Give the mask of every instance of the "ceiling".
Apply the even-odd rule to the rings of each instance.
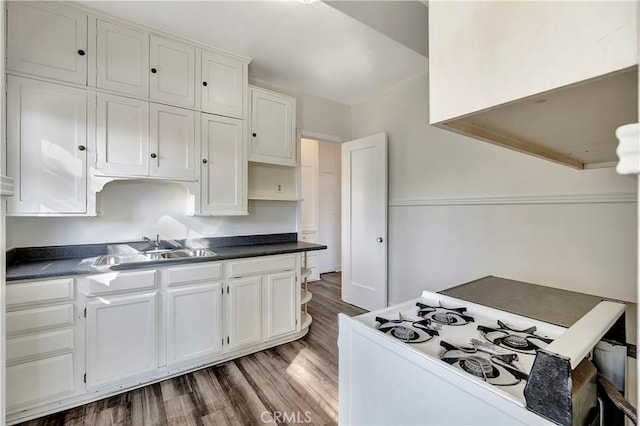
[[[252,59],[249,69],[249,77],[304,92],[347,105],[357,104],[386,89],[410,77],[427,71],[428,61],[425,56],[324,2],[304,4],[294,0],[282,1],[93,1],[85,0],[80,2],[91,8],[172,34],[223,49]],[[413,14],[415,23],[415,6],[426,9],[423,3],[398,1],[398,11]],[[406,25],[399,12],[393,16],[399,26]],[[376,9],[376,1],[367,2],[372,9]],[[424,27],[415,24],[416,31],[424,31]]]

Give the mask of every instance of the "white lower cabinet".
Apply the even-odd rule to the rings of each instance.
[[[101,298],[87,302],[87,387],[92,388],[125,380],[157,369],[157,337],[158,333],[157,292]]]
[[[266,339],[277,337],[296,331],[297,323],[297,317],[299,312],[297,298],[298,289],[295,272],[290,271],[279,273],[266,275],[264,279],[265,281],[266,292],[264,300],[265,305]]]
[[[228,350],[232,350],[244,347],[261,342],[263,338],[262,333],[262,280],[261,276],[251,276],[238,279],[234,279],[229,281],[227,289],[228,293],[228,303],[227,307],[228,311],[227,319],[228,331]]]
[[[176,288],[167,289],[167,362],[169,367],[191,360],[213,357],[222,352],[222,282],[193,285]]]
[[[11,283],[7,286],[6,341],[7,421],[12,423],[57,411],[185,372],[257,351],[301,337],[300,284],[298,273],[301,266],[300,254],[292,253],[279,255],[169,266],[163,268],[108,272],[76,278],[62,278]]]

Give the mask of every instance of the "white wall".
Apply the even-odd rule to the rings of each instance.
[[[341,150],[339,144],[324,142],[319,142],[318,146],[319,184],[319,198],[318,202],[319,214],[319,242],[327,246],[327,250],[319,251],[319,269],[321,273],[341,270]]]
[[[575,170],[458,135],[428,125],[428,75],[424,74],[401,83],[364,103],[352,108],[353,137],[357,138],[383,131],[389,134],[389,299],[391,303],[414,297],[423,289],[435,291],[490,274],[562,288],[632,301],[636,300],[636,202],[610,202],[634,200],[638,185],[633,177],[616,175],[614,169]]]
[[[198,237],[262,234],[288,232],[296,232],[296,208],[294,203],[260,202],[249,202],[249,216],[209,217],[192,217],[186,215],[187,190],[180,184],[168,182],[146,181],[120,181],[109,183],[99,195],[102,208],[102,215],[98,217],[62,218],[31,218],[11,217],[7,218],[7,247],[22,247],[138,240],[144,235],[153,236],[160,233],[162,237],[178,239]]]

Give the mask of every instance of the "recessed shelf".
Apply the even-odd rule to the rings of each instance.
[[[302,201],[302,199],[300,198],[281,197],[269,196],[261,196],[253,195],[248,197],[249,200],[266,201],[290,201],[294,202],[298,201]]]
[[[301,315],[301,329],[304,329],[310,326],[312,322],[312,318],[310,314],[302,312]]]

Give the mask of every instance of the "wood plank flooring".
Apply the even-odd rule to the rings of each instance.
[[[22,424],[32,426],[69,425],[233,425],[290,424],[335,425],[338,419],[338,382],[337,313],[342,312],[355,316],[365,311],[344,303],[340,299],[340,272],[321,275],[321,280],[308,284],[313,297],[307,308],[313,319],[309,333],[302,339],[218,365],[79,407],[28,422]]]

